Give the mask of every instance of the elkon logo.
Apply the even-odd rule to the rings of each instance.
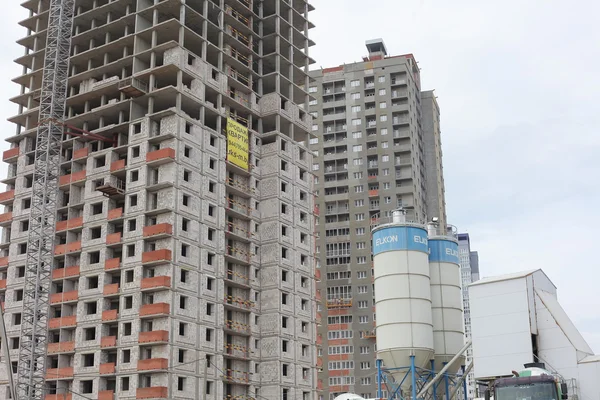
[[[379,246],[390,243],[397,243],[399,240],[397,235],[392,235],[388,236],[376,239],[375,244],[375,246]],[[414,235],[413,239],[415,243],[420,243],[426,245],[427,245],[427,238],[422,237],[418,235]]]
[[[458,257],[459,254],[457,250],[454,250],[450,248],[446,248],[445,251],[446,255]]]

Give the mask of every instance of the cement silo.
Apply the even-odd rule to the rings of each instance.
[[[444,227],[443,232],[433,224],[428,224],[429,265],[431,284],[431,293],[433,324],[433,332],[435,356],[435,370],[438,371],[457,354],[461,351],[465,343],[464,334],[460,267],[459,262],[458,243],[451,231]],[[464,357],[460,357],[450,368],[449,372],[456,373],[464,363]]]
[[[422,225],[408,222],[402,211],[394,211],[393,216],[389,221],[372,228],[372,245],[374,260],[374,277],[376,310],[377,314],[376,325],[377,357],[383,361],[385,367],[392,368],[410,366],[412,360],[417,368],[428,367],[434,353],[433,328],[431,302],[431,292],[427,237],[427,232]],[[407,372],[399,370],[390,373],[398,378]],[[411,385],[410,379],[406,379],[404,385]]]

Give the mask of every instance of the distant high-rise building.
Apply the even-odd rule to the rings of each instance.
[[[312,135],[308,107],[309,65],[314,62],[308,55],[311,5],[305,0],[284,1],[274,0],[78,0],[73,21],[66,106],[63,122],[68,124],[60,153],[55,229],[47,324],[46,399],[260,399],[310,400],[315,398],[317,353],[314,260],[314,206],[309,139]],[[36,138],[49,21],[58,21],[55,11],[49,13],[49,1],[23,1],[28,17],[22,20],[24,55],[15,60],[24,70],[14,81],[21,87],[10,100],[20,107],[10,120],[17,130],[6,138],[11,148],[2,154],[8,165],[5,193],[0,193],[2,235],[0,239],[0,304],[3,309],[12,366],[16,372],[22,323],[28,322],[24,299],[30,218],[36,149],[47,149]],[[0,399],[8,398],[5,375],[0,378]]]
[[[459,257],[461,269],[462,290],[463,300],[464,319],[465,331],[465,340],[471,340],[471,324],[468,285],[480,279],[479,274],[479,259],[477,251],[471,251],[469,233],[458,234],[459,248]],[[473,371],[467,376],[468,398],[474,398],[476,394],[476,388],[473,375]],[[466,365],[470,364],[472,360],[472,349],[467,349]]]
[[[314,118],[312,129],[317,137],[311,140],[311,149],[317,153],[312,169],[316,176],[316,187],[320,212],[316,256],[322,279],[318,286],[322,300],[320,310],[324,317],[319,332],[319,340],[323,346],[319,354],[322,367],[319,379],[323,399],[328,400],[342,393],[351,391],[367,398],[375,397],[376,390],[375,363],[376,355],[374,323],[376,317],[373,288],[370,228],[373,221],[391,216],[391,212],[400,207],[408,211],[408,219],[423,222],[436,216],[443,227],[446,220],[438,106],[432,91],[422,92],[418,65],[413,55],[388,56],[383,40],[367,41],[369,54],[363,61],[310,72],[315,81],[309,90],[312,96],[310,111]]]

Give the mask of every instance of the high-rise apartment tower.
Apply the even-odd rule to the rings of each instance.
[[[78,398],[113,399],[169,398],[226,400],[259,399],[313,400],[316,386],[316,300],[314,265],[314,211],[312,154],[307,148],[312,134],[308,106],[310,27],[308,16],[313,7],[304,0],[78,0],[76,5],[70,49],[68,89],[62,146],[49,313],[45,387],[47,400]],[[26,52],[15,61],[23,67],[23,74],[13,80],[22,87],[19,95],[10,99],[19,106],[18,114],[9,119],[17,126],[2,157],[9,165],[5,193],[1,193],[0,290],[10,354],[16,372],[22,319],[24,280],[42,71],[48,28],[48,1],[32,0],[22,3],[30,15],[19,23],[28,32],[19,42]],[[3,386],[0,397],[9,398]]]
[[[326,316],[319,329],[321,371],[318,384],[325,389],[322,393],[323,399],[328,400],[341,393],[352,391],[367,398],[375,397],[376,389],[375,360],[376,356],[374,323],[375,317],[370,229],[371,223],[401,207],[408,211],[408,218],[422,222],[437,217],[441,227],[446,224],[440,137],[439,108],[432,92],[421,92],[420,71],[413,55],[389,56],[382,40],[367,41],[369,55],[361,62],[311,72],[314,82],[309,90],[314,98],[310,110],[314,118],[312,129],[317,136],[311,140],[311,149],[318,153],[312,168],[317,177],[318,205],[320,210],[316,256],[321,273],[321,281],[318,285],[321,297],[321,312]]]
[[[479,271],[479,261],[478,252],[471,250],[469,234],[464,233],[458,234],[459,248],[459,258],[461,269],[461,275],[464,318],[465,340],[471,340],[471,322],[469,296],[468,286],[472,283],[480,280]],[[467,382],[468,398],[478,398],[473,371],[467,376]],[[470,364],[473,359],[472,348],[467,350],[466,365]]]

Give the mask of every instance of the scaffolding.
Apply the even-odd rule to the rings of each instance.
[[[64,127],[60,122],[65,115],[68,73],[75,0],[50,0],[47,36],[40,96],[39,123],[37,131],[31,206],[27,251],[26,272],[18,366],[18,399],[44,399],[46,392],[45,381],[46,357],[48,338],[49,295],[51,283],[51,275],[54,256],[54,241],[61,154]]]

